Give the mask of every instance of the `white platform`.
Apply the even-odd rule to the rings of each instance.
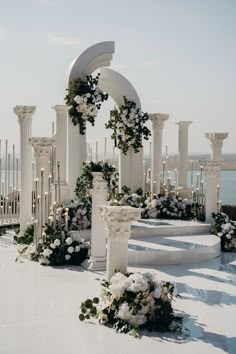
[[[189,335],[184,338],[178,338],[170,334],[150,333],[143,336],[141,340],[135,339],[127,335],[116,334],[114,330],[90,322],[80,322],[78,317],[81,300],[98,295],[100,280],[105,278],[105,272],[97,273],[85,271],[82,267],[64,268],[58,268],[44,267],[35,262],[15,263],[16,252],[10,237],[0,237],[0,354],[86,354],[90,353],[103,354],[158,354],[206,354],[235,354],[236,343],[235,328],[236,286],[236,254],[225,254],[213,260],[199,264],[191,265],[128,267],[130,272],[136,271],[143,272],[151,271],[156,273],[159,279],[173,281],[182,298],[174,302],[174,307],[180,311],[184,317],[184,325],[189,331]]]
[[[167,220],[147,219],[134,223],[132,227],[132,236],[129,242],[129,264],[136,265],[140,265],[179,264],[196,263],[212,259],[220,255],[220,239],[214,235],[210,234],[211,225],[205,223],[176,220]]]

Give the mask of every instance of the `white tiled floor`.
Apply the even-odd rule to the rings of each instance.
[[[160,279],[173,281],[176,285],[182,299],[177,300],[174,306],[184,314],[184,326],[189,329],[190,335],[183,338],[178,338],[169,335],[162,337],[156,334],[144,335],[141,340],[135,339],[127,335],[116,334],[112,329],[90,323],[81,323],[78,318],[80,302],[86,298],[98,294],[99,280],[104,277],[104,273],[94,273],[86,271],[82,268],[71,269],[43,267],[34,262],[22,263],[15,262],[15,248],[10,244],[0,237],[0,354],[88,354],[92,353],[105,354],[134,354],[149,353],[187,354],[236,353],[236,254],[224,254],[219,258],[206,262],[194,265],[168,266],[157,266],[154,271],[158,273]],[[142,272],[152,268],[131,268],[128,270]]]

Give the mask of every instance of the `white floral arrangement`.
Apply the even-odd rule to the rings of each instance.
[[[144,125],[149,118],[148,114],[141,111],[141,109],[136,107],[136,102],[130,101],[124,96],[124,104],[117,109],[111,111],[110,121],[105,125],[107,129],[112,129],[113,131],[111,138],[115,141],[115,144],[125,155],[131,146],[132,146],[135,152],[139,152],[142,147],[142,138],[148,140],[151,133],[149,129]]]
[[[174,295],[174,285],[169,282],[160,282],[157,278],[155,274],[149,273],[144,274],[136,273],[131,273],[124,275],[117,271],[112,277],[109,282],[104,280],[101,285],[101,289],[100,298],[96,297],[92,299],[88,299],[81,303],[81,312],[79,316],[81,321],[92,318],[97,318],[100,324],[113,327],[117,332],[130,334],[135,336],[139,336],[139,331],[145,329],[155,331],[181,331],[181,318],[175,315],[171,303],[178,295]]]
[[[70,81],[68,91],[68,93],[65,98],[66,103],[69,107],[69,115],[72,119],[73,124],[75,125],[79,124],[80,130],[80,134],[84,135],[86,130],[86,122],[88,121],[94,126],[95,122],[95,118],[97,115],[98,111],[101,107],[101,102],[102,102],[108,99],[108,95],[98,88],[98,84],[100,73],[95,77],[91,76],[86,76],[86,79],[76,78]]]
[[[217,213],[213,213],[212,216],[215,221],[215,223],[212,228],[212,232],[216,235],[221,238],[221,246],[222,250],[227,251],[229,251],[236,250],[236,222],[231,220],[225,213],[221,212]]]

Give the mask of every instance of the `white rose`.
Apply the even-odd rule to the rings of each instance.
[[[65,259],[68,260],[72,257],[69,255],[65,255]]]
[[[53,243],[51,243],[50,246],[52,249],[55,249],[56,245]]]
[[[80,246],[76,246],[75,248],[75,252],[79,252],[80,250]]]
[[[232,237],[231,234],[226,234],[226,238],[229,239],[233,238]]]
[[[65,241],[67,245],[73,244],[72,243],[73,241],[71,237],[67,237],[67,239]]]
[[[220,231],[218,234],[219,237],[222,237],[223,235],[222,231],[221,233]]]
[[[67,253],[71,253],[70,254],[74,252],[74,247],[70,246],[71,247],[68,247],[67,251],[69,252]]]
[[[57,246],[61,245],[59,244],[61,243],[59,239],[55,239],[54,241],[54,245]]]

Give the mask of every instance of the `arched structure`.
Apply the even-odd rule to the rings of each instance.
[[[99,87],[110,95],[118,106],[124,103],[124,97],[135,102],[138,108],[141,108],[140,100],[135,89],[127,79],[116,71],[102,67],[110,65],[114,51],[115,46],[114,42],[101,42],[90,47],[78,57],[69,65],[66,76],[66,89],[68,86],[70,80],[79,77],[83,78],[91,74],[96,70],[102,68],[100,71]],[[86,135],[80,135],[78,126],[74,126],[70,118],[68,121],[68,181],[70,189],[70,197],[73,198],[75,187],[77,177],[80,175],[82,163],[86,160]],[[142,152],[136,153],[130,149],[126,156],[120,152],[119,170],[120,176],[120,189],[124,184],[133,191],[143,186],[142,185],[143,173],[138,173],[136,172],[142,168]]]

